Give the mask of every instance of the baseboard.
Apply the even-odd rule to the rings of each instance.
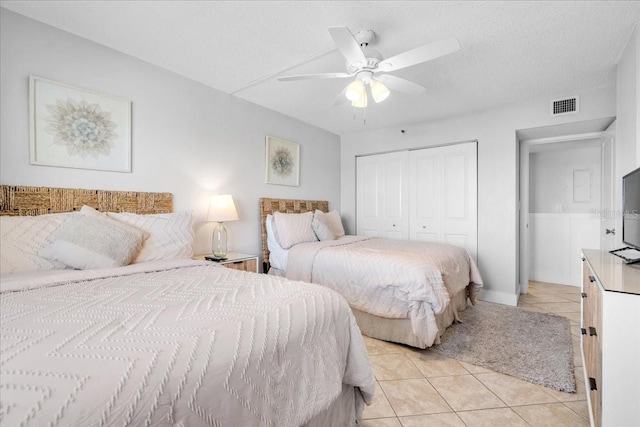
[[[482,289],[479,299],[484,301],[506,305],[513,306],[517,306],[518,300],[518,296],[514,294],[499,292],[488,290]]]

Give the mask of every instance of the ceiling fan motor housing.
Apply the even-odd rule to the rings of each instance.
[[[365,70],[360,71],[356,74],[356,78],[366,84],[370,84],[373,79],[373,72],[365,69]]]

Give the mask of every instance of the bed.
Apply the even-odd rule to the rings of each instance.
[[[329,212],[328,201],[261,198],[260,202],[262,241],[263,270],[271,275],[287,277],[327,286],[341,293],[349,303],[362,333],[370,337],[405,344],[419,348],[426,348],[438,343],[444,330],[456,320],[458,313],[466,308],[469,300],[472,304],[482,286],[482,280],[474,261],[464,249],[444,244],[381,239],[362,236],[343,236],[339,214],[335,211]],[[311,223],[312,231],[307,231]]]
[[[375,383],[362,337],[344,298],[325,287],[226,268],[214,263],[192,260],[192,213],[172,212],[171,194],[1,186],[0,191],[0,232],[2,236],[0,295],[0,418],[3,425],[52,425],[299,426],[354,425],[360,420],[363,404],[371,402]],[[86,226],[104,242],[138,245],[136,251],[124,256],[83,243],[83,231]],[[77,263],[89,265],[99,262],[98,268],[78,268]],[[56,247],[53,256],[46,250]],[[107,261],[124,265],[106,265]]]

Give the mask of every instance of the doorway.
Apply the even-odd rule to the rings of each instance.
[[[557,136],[549,136],[543,132],[523,132],[519,137],[519,293],[528,293],[529,280],[579,286],[581,282],[580,250],[584,248],[601,249],[602,212],[606,212],[613,190],[613,130],[609,129],[613,118],[606,123],[595,123],[606,131],[588,132]],[[544,137],[531,139],[531,135]]]

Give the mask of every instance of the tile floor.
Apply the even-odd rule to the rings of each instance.
[[[461,427],[489,426],[493,427],[526,426],[589,426],[588,413],[579,344],[580,289],[576,287],[536,282],[530,282],[528,294],[520,297],[518,308],[525,310],[558,314],[569,318],[572,326],[574,359],[577,393],[564,393],[462,362],[446,358],[426,350],[421,350],[364,337],[377,381],[374,403],[363,411],[363,427],[411,427],[424,426]]]

